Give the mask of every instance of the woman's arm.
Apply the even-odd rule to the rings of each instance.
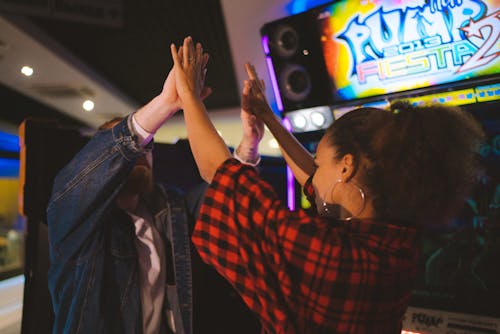
[[[263,86],[259,82],[257,75],[254,68],[251,64],[247,63],[245,67],[250,80],[246,81],[243,93],[242,101],[242,108],[255,115],[264,122],[280,145],[284,157],[299,183],[303,185],[310,175],[312,175],[316,169],[313,158],[309,153],[287,129],[282,125],[281,121],[271,109],[263,93]]]
[[[184,39],[182,56],[179,54],[175,45],[171,44],[171,51],[174,62],[174,68],[177,92],[180,99],[184,114],[188,136],[191,148],[201,176],[206,182],[210,183],[218,167],[226,160],[232,156],[223,140],[219,135],[209,118],[205,107],[199,95],[201,87],[203,50],[199,42],[195,48],[191,36]]]

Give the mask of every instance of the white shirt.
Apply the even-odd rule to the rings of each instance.
[[[140,206],[137,215],[129,213],[135,225],[136,241],[136,246],[138,254],[139,274],[140,290],[143,320],[143,332],[148,334],[159,333],[164,315],[162,313],[165,293],[166,275],[164,253],[164,245],[160,235],[156,228],[152,224],[152,218],[150,214]]]
[[[153,218],[150,213],[139,204],[139,208],[135,214],[128,213],[134,222],[136,237],[137,235],[136,244],[138,255],[140,290],[143,320],[143,332],[146,334],[154,334],[159,333],[164,315],[162,313],[165,293],[166,275],[165,251],[163,241],[158,231],[153,225]],[[152,139],[154,134],[150,133],[141,127],[136,121],[133,114],[132,121],[133,130],[137,134],[139,144],[143,147],[147,145]]]

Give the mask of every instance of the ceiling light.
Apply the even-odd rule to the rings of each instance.
[[[33,68],[32,68],[28,66],[23,66],[21,69],[21,73],[26,76],[28,77],[32,75],[34,72]]]
[[[310,114],[310,116],[312,123],[318,127],[322,127],[325,124],[326,120],[325,116],[322,114],[318,112],[314,112]]]
[[[302,129],[306,126],[307,122],[304,116],[300,115],[295,115],[297,116],[293,117],[293,124],[295,128]]]
[[[84,110],[88,111],[92,111],[94,108],[94,102],[90,100],[85,100],[87,101],[84,101],[82,106]]]

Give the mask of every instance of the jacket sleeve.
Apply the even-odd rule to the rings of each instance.
[[[141,147],[136,141],[136,136],[131,130],[131,115],[123,120],[111,129],[99,131],[75,157],[56,176],[47,210],[47,216],[51,254],[52,260],[61,258],[82,261],[101,247],[104,228],[102,225],[103,219],[121,186],[133,167],[137,158],[145,153],[147,149]]]
[[[201,205],[203,201],[205,193],[209,185],[205,182],[199,184],[192,187],[186,194],[185,198],[188,217],[189,227],[190,233],[194,229],[194,225],[198,217]]]

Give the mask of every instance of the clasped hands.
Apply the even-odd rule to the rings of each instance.
[[[183,44],[178,50],[174,44],[170,44],[171,52],[174,63],[175,88],[182,105],[183,97],[186,98],[190,95],[194,95],[194,97],[203,100],[211,94],[211,89],[205,86],[205,81],[207,70],[207,64],[209,59],[209,55],[203,51],[202,45],[198,42],[195,47],[192,37],[185,37]],[[167,80],[168,81],[172,73],[172,71]]]
[[[182,101],[182,96],[193,95],[203,100],[210,95],[212,91],[210,87],[206,87],[205,84],[209,54],[203,51],[203,46],[199,43],[195,45],[191,37],[186,37],[183,42],[183,45],[178,48],[173,44],[171,44],[171,50],[172,58],[174,62],[175,82],[177,93]],[[254,68],[250,63],[246,63],[245,68],[249,79],[244,81],[244,85],[242,97],[242,110],[251,114],[258,116],[267,111],[271,111],[265,96],[265,92],[264,82],[259,79]],[[171,79],[172,71],[166,81]]]

